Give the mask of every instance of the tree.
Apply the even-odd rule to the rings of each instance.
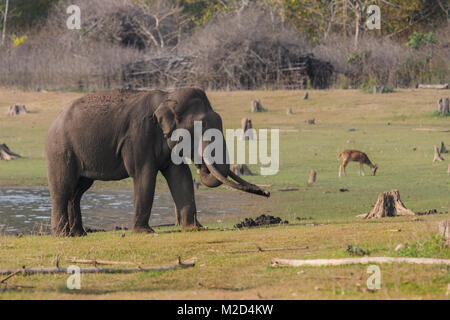
[[[2,12],[3,18],[2,33],[1,46],[5,45],[4,44],[6,32],[7,23],[7,19],[9,7],[9,0],[6,0],[5,6],[3,11]]]

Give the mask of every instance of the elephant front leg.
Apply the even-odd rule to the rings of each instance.
[[[162,172],[168,183],[175,205],[175,210],[178,222],[182,226],[184,231],[185,230],[203,226],[197,221],[197,215],[194,192],[192,176],[189,167],[185,164],[178,165],[172,164]]]
[[[156,179],[156,170],[148,170],[138,177],[134,178],[134,208],[135,210],[133,227],[132,232],[135,233],[154,233],[154,231],[149,225],[149,221],[154,198],[155,187]]]

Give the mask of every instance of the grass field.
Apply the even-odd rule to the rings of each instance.
[[[74,292],[65,289],[65,276],[45,276],[15,277],[6,282],[11,285],[33,286],[33,289],[0,289],[0,298],[200,298],[258,298],[289,299],[320,298],[343,299],[435,298],[448,299],[447,288],[450,278],[447,268],[435,266],[382,265],[382,289],[373,293],[365,290],[366,266],[355,266],[320,268],[270,268],[270,258],[327,258],[349,256],[345,251],[348,244],[360,246],[371,251],[374,256],[395,256],[394,248],[400,243],[408,243],[422,249],[405,253],[409,255],[450,258],[449,250],[427,242],[437,231],[437,221],[448,218],[449,214],[421,217],[418,222],[412,218],[391,218],[381,221],[362,221],[354,216],[369,211],[380,192],[398,188],[406,206],[414,211],[423,211],[435,208],[441,212],[450,212],[450,176],[446,174],[450,157],[444,154],[445,162],[433,163],[433,146],[442,142],[450,146],[450,119],[433,116],[437,99],[446,95],[447,91],[423,90],[398,90],[394,93],[373,95],[354,90],[328,90],[310,92],[308,101],[302,100],[305,91],[208,92],[212,105],[222,116],[225,128],[239,128],[242,117],[251,117],[255,128],[280,128],[280,170],[277,175],[248,177],[251,182],[270,185],[271,199],[264,199],[247,195],[222,187],[213,190],[202,187],[199,192],[231,192],[248,200],[235,217],[220,223],[213,220],[201,221],[211,230],[202,232],[182,233],[173,228],[161,228],[157,236],[126,235],[123,239],[120,232],[92,234],[82,239],[54,239],[47,237],[0,237],[0,267],[51,266],[59,254],[63,260],[72,257],[141,262],[148,266],[171,263],[179,255],[185,259],[197,256],[197,265],[193,269],[125,275],[83,275],[82,290]],[[0,89],[0,143],[5,143],[24,158],[14,161],[0,163],[0,186],[46,186],[44,144],[47,127],[62,107],[83,94],[52,92],[26,92]],[[365,152],[379,168],[376,176],[358,176],[358,165],[352,162],[347,168],[347,176],[339,180],[337,154],[344,149],[358,149]],[[264,213],[279,216],[290,221],[291,225],[240,231],[227,230],[244,216],[255,216]],[[237,254],[229,252],[246,249],[302,246],[309,245],[308,250]],[[7,107],[16,101],[26,104],[31,113],[20,117],[7,117]],[[130,180],[94,184],[95,188],[130,189]],[[260,99],[267,112],[252,115],[249,109],[251,99]],[[318,172],[317,181],[313,186],[306,186],[311,168]],[[165,182],[160,178],[157,191],[168,191]],[[285,187],[299,188],[293,192],[278,192]],[[317,125],[308,125],[304,120],[316,118]],[[285,115],[288,107],[294,111],[293,115]],[[253,172],[259,173],[258,166],[250,166]],[[340,193],[339,188],[347,188],[350,192]],[[299,221],[296,217],[313,219]]]

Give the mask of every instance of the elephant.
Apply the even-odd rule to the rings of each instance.
[[[193,181],[189,165],[184,162],[176,165],[171,159],[171,153],[178,141],[172,141],[171,134],[177,129],[185,129],[191,133],[192,156],[194,152],[194,121],[201,121],[203,131],[212,128],[222,131],[222,118],[213,109],[204,91],[196,88],[184,88],[169,92],[158,90],[145,91],[120,89],[88,94],[62,109],[48,130],[46,141],[47,175],[52,204],[51,221],[51,235],[57,237],[73,237],[86,235],[82,222],[80,203],[82,196],[92,185],[95,180],[108,181],[116,181],[131,177],[133,181],[134,201],[133,233],[154,233],[149,223],[154,196],[157,173],[161,172],[167,182],[174,202],[177,218],[184,231],[202,226],[197,219],[197,213],[194,194]],[[200,180],[205,186],[213,188],[223,184],[239,190],[267,197],[269,193],[235,175],[226,161],[211,161],[204,158],[201,164],[195,164],[200,174]],[[211,142],[202,140],[203,151]],[[225,156],[227,152],[224,138],[223,145]]]

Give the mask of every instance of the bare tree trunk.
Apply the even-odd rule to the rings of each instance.
[[[9,5],[9,0],[6,0],[6,2],[4,14],[3,28],[2,33],[2,37],[1,46],[5,45],[4,44],[6,34],[7,20],[8,11]]]
[[[354,46],[356,50],[358,48],[359,40],[360,39],[362,30],[361,31],[362,13],[362,8],[361,4],[357,3],[356,5],[355,12],[355,29]]]
[[[434,157],[433,162],[440,162],[444,160],[441,156],[439,150],[439,149],[436,145],[434,148]]]
[[[377,202],[369,213],[361,216],[365,218],[365,219],[376,218],[391,217],[409,215],[415,215],[415,213],[410,210],[406,208],[400,199],[399,190],[392,190],[390,191],[379,194]]]

